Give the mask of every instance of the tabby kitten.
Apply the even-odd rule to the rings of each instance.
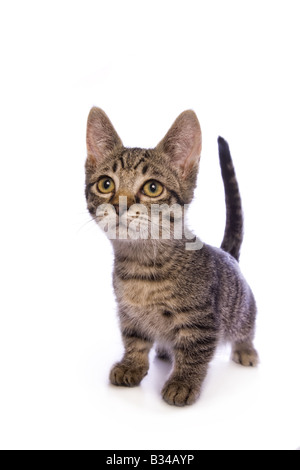
[[[110,204],[114,208],[116,235],[112,240],[115,258],[113,279],[125,352],[122,360],[111,368],[110,379],[112,384],[122,386],[137,386],[146,375],[149,367],[149,352],[155,342],[159,357],[172,360],[173,370],[162,390],[162,398],[171,405],[183,406],[194,403],[198,397],[210,362],[220,340],[230,341],[232,345],[232,360],[244,366],[255,366],[258,362],[258,355],[253,346],[256,312],[256,306],[253,294],[241,273],[238,263],[243,234],[243,221],[240,195],[228,145],[222,138],[218,139],[220,162],[225,189],[227,217],[225,233],[221,249],[211,247],[194,238],[195,249],[188,248],[191,241],[190,233],[184,230],[181,238],[176,237],[174,227],[176,218],[171,216],[169,238],[163,237],[163,216],[159,220],[159,236],[155,238],[137,235],[151,224],[150,210],[154,204],[181,207],[191,202],[196,184],[201,148],[201,129],[194,111],[186,111],[179,116],[162,141],[153,149],[125,148],[106,114],[100,108],[92,108],[88,117],[87,130],[86,192],[88,210],[97,223],[112,218],[105,205]],[[120,236],[121,227],[130,229],[130,225],[141,215],[141,204],[143,204],[142,225],[127,238]],[[127,207],[120,203],[127,197]]]

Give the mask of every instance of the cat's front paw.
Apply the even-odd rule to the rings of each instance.
[[[112,369],[110,373],[110,381],[113,385],[122,386],[126,386],[131,387],[139,385],[141,381],[147,374],[147,370],[143,367],[130,367],[122,363],[117,363]]]
[[[192,405],[197,399],[199,395],[199,390],[197,390],[193,387],[186,384],[180,381],[175,381],[169,380],[165,385],[162,391],[162,397],[168,404],[178,406]]]

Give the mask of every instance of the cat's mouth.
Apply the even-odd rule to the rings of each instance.
[[[140,214],[133,215],[125,214],[125,215],[117,217],[116,224],[116,229],[118,234],[121,239],[123,237],[135,240],[136,239],[148,239],[151,232],[151,220],[150,218]],[[124,236],[127,234],[127,237]]]
[[[105,208],[105,210],[98,210],[95,218],[97,223],[110,239],[116,239],[125,240],[129,239],[133,240],[142,239],[171,239],[171,232],[174,232],[173,228],[174,222],[174,217],[172,216],[168,218],[160,217],[161,218],[152,217],[145,211],[137,211],[130,214],[130,210],[120,215],[114,211],[110,210],[109,208]]]

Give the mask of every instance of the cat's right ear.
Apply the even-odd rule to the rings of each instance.
[[[93,107],[90,112],[88,117],[86,138],[88,155],[87,162],[88,166],[94,166],[101,161],[111,152],[118,147],[122,147],[122,142],[105,112],[99,108]]]

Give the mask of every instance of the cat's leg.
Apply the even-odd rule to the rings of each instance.
[[[195,402],[199,396],[202,384],[206,376],[208,367],[216,349],[217,343],[217,330],[213,327],[206,327],[202,321],[197,329],[197,324],[192,328],[182,328],[177,337],[173,345],[174,367],[172,372],[162,391],[162,397],[168,404],[179,406],[189,405]]]
[[[125,348],[125,352],[122,360],[118,363],[114,365],[110,373],[110,382],[115,385],[132,387],[138,385],[147,374],[149,367],[149,360],[148,356],[153,344],[151,340],[144,336],[134,328],[128,329],[128,327],[122,330],[122,337]]]
[[[253,367],[257,366],[259,362],[259,358],[258,354],[253,345],[252,339],[241,341],[234,341],[232,348],[232,360],[238,364],[248,367]]]
[[[232,344],[232,360],[238,364],[248,367],[254,367],[258,365],[259,361],[259,356],[253,345],[253,341],[255,334],[255,324],[257,312],[256,302],[251,291],[250,297],[243,311],[243,310],[239,312],[238,323],[238,327],[231,338]]]
[[[156,354],[159,359],[167,361],[171,361],[172,359],[170,352],[169,352],[165,346],[158,344],[156,347]]]
[[[175,365],[172,373],[165,385],[162,391],[162,398],[169,404],[178,406],[191,405],[196,401],[200,394],[201,386],[206,375],[209,363],[213,355],[213,351],[209,356],[204,359],[201,359],[201,352],[199,355],[196,347],[194,350],[176,350],[174,355],[175,357]]]

